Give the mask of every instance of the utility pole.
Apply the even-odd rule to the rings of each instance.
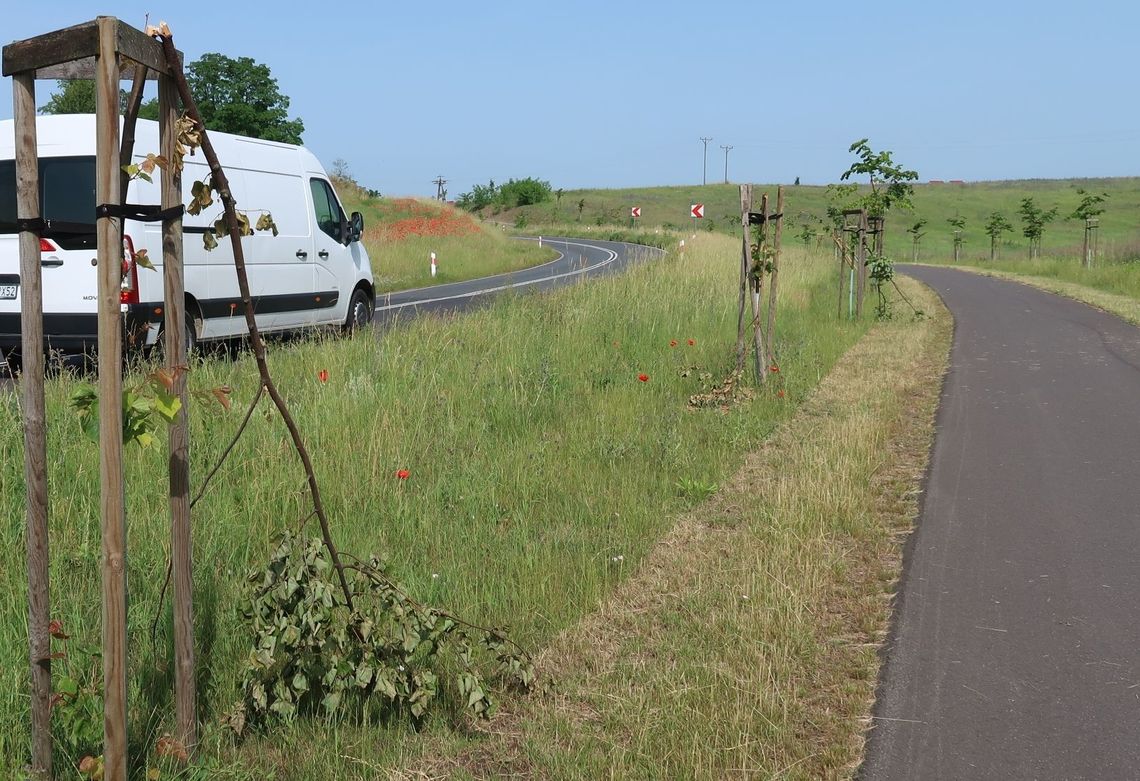
[[[437,185],[437,194],[436,199],[442,201],[446,199],[446,192],[444,189],[444,185],[448,182],[441,175],[432,181]]]
[[[727,184],[729,183],[728,174],[728,154],[731,149],[733,149],[733,145],[722,145],[719,147],[725,151],[725,164],[724,183]]]
[[[708,143],[714,138],[710,137],[701,137],[700,139],[704,145],[703,170],[702,184],[707,186],[707,149]]]

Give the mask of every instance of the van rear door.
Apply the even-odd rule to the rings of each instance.
[[[45,338],[50,348],[72,350],[95,346],[97,326],[97,270],[92,261],[96,257],[95,210],[95,160],[90,156],[41,157],[39,161],[41,215],[46,222],[41,249]],[[21,300],[14,160],[2,160],[0,164],[0,343],[9,348],[19,346]]]

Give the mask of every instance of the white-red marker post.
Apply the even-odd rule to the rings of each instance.
[[[430,253],[430,273],[433,278],[437,275],[437,257],[434,251]]]

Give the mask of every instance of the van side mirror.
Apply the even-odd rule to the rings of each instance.
[[[361,212],[353,212],[350,219],[347,234],[348,243],[352,243],[361,239],[364,229],[364,219]]]

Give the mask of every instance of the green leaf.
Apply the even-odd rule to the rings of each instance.
[[[330,714],[336,711],[339,706],[342,695],[340,691],[332,691],[322,699],[322,705]]]
[[[153,271],[156,270],[149,257],[147,250],[144,248],[135,253],[134,258],[134,262],[139,266]]]
[[[163,391],[158,391],[154,403],[154,410],[169,423],[173,423],[182,407],[182,401],[175,395],[170,394]]]

